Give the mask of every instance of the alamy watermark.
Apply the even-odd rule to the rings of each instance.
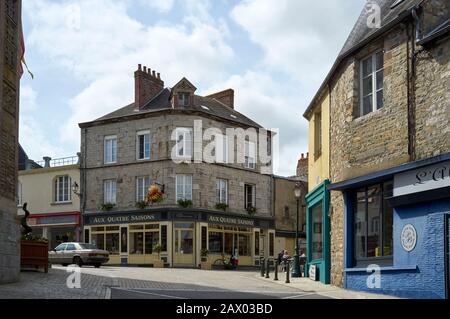
[[[368,13],[366,23],[368,28],[372,29],[381,27],[381,9],[379,5],[375,1],[371,0],[369,0],[366,4],[365,9],[365,13]]]
[[[279,129],[272,129],[268,130],[261,128],[249,128],[245,129],[241,128],[227,128],[223,130],[215,127],[209,127],[203,131],[203,124],[202,120],[194,120],[194,127],[178,127],[173,130],[171,134],[171,139],[176,144],[172,147],[171,154],[171,159],[176,163],[203,163],[244,164],[245,167],[253,169],[259,169],[262,174],[272,174],[273,170],[278,168],[279,158]]]
[[[66,272],[70,274],[69,275],[66,280],[66,286],[70,289],[81,289],[81,268],[75,265],[71,265],[67,267]]]
[[[367,278],[366,282],[367,288],[372,289],[380,289],[381,287],[381,270],[380,266],[375,264],[370,264],[366,269],[367,273],[371,273],[370,274]]]

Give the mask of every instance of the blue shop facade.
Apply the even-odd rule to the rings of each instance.
[[[419,298],[448,299],[450,279],[449,267],[450,197],[450,153],[406,164],[349,180],[329,185],[329,191],[342,191],[344,198],[344,288],[349,289],[391,295],[408,298]]]

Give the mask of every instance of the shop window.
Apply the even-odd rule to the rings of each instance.
[[[127,253],[128,251],[128,231],[126,227],[122,227],[120,231],[121,233],[121,253]]]
[[[54,199],[55,203],[59,203],[70,202],[71,200],[71,179],[70,177],[66,175],[67,176],[60,176],[55,179],[55,185],[54,189],[55,191],[55,195]]]
[[[94,233],[91,235],[91,239],[92,243],[93,244],[99,249],[105,249],[105,233]]]
[[[322,203],[320,203],[313,207],[311,212],[312,226],[312,260],[317,260],[323,258],[323,208]]]
[[[238,234],[238,250],[239,256],[251,256],[250,241],[250,235],[248,234]]]
[[[89,230],[88,228],[84,230],[84,243],[90,243],[90,235]]]
[[[206,226],[202,226],[201,229],[201,249],[207,249],[207,228]]]
[[[119,232],[115,233],[106,233],[106,250],[109,251],[110,254],[114,255],[118,255],[119,253]]]
[[[392,181],[387,183],[370,186],[356,191],[354,199],[355,203],[353,220],[354,224],[354,254],[357,265],[363,265],[375,258],[381,261],[386,260],[387,264],[392,262],[392,253],[393,242],[392,229],[393,225],[392,208],[388,203],[387,198],[392,197],[393,187]]]
[[[221,254],[223,251],[223,233],[221,232],[210,231],[209,234],[209,249],[210,253],[216,253]]]
[[[162,225],[161,228],[161,243],[162,251],[167,251],[167,227],[166,225]]]
[[[140,255],[144,254],[144,233],[142,232],[130,232],[130,244],[129,242],[130,248],[130,254],[133,254]]]
[[[269,233],[269,256],[274,256],[274,233]]]
[[[153,247],[159,243],[159,232],[155,231],[150,231],[152,232],[146,232],[145,235],[145,254],[152,254],[153,252]]]
[[[255,232],[255,255],[258,256],[259,256],[260,252],[260,234],[259,232]]]

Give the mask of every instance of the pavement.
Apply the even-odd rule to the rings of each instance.
[[[272,273],[269,279],[260,276],[259,272],[253,271],[238,271],[187,269],[134,267],[116,267],[104,266],[99,269],[87,266],[80,269],[76,267],[71,268],[53,265],[47,274],[40,272],[29,271],[21,273],[21,280],[17,283],[0,285],[0,299],[7,299],[329,299],[378,299],[393,298],[388,296],[354,292],[312,281],[307,278],[292,278],[289,284],[285,284],[285,274],[280,274],[279,281],[274,281]],[[75,275],[80,270],[80,276]]]

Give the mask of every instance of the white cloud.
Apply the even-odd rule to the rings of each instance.
[[[167,85],[173,85],[184,75],[198,85],[219,81],[226,75],[226,70],[235,55],[232,49],[225,41],[221,27],[199,21],[192,23],[165,25],[157,24],[147,27],[126,14],[126,2],[106,0],[92,1],[88,0],[76,1],[68,1],[56,3],[46,0],[37,0],[27,6],[32,26],[29,42],[47,61],[54,61],[73,78],[85,83],[85,89],[70,100],[71,115],[61,128],[62,138],[65,142],[79,143],[79,134],[78,123],[91,120],[110,112],[133,101],[134,93],[133,73],[139,62],[161,73],[161,77]],[[75,22],[67,23],[68,19]]]
[[[232,18],[249,33],[252,40],[264,49],[264,65],[275,71],[282,71],[293,76],[301,82],[302,95],[312,95],[326,75],[343,44],[366,0],[334,0],[320,1],[298,0],[293,1],[285,0],[246,0],[237,5],[231,12]]]
[[[156,9],[158,12],[165,13],[169,12],[173,7],[174,3],[174,0],[139,0],[139,4],[143,6],[147,6],[151,8]]]

